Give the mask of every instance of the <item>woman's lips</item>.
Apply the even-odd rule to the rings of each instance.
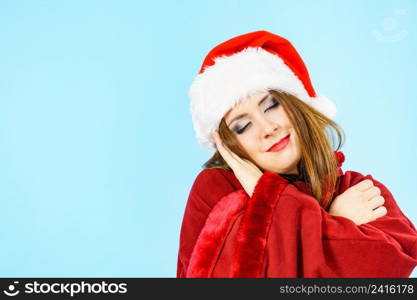
[[[274,144],[271,148],[266,151],[268,152],[277,152],[283,149],[287,146],[289,142],[290,134],[285,137],[286,138],[281,139],[278,143]]]

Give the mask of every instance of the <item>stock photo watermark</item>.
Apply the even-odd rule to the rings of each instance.
[[[68,283],[56,282],[51,283],[49,282],[40,282],[36,280],[35,281],[27,282],[19,285],[19,281],[13,281],[13,284],[9,284],[6,289],[3,290],[3,294],[12,297],[22,294],[68,294],[71,298],[78,294],[127,294],[127,283],[108,283],[104,281],[94,283],[84,282],[86,281]]]
[[[393,11],[393,15],[385,17],[382,21],[380,25],[381,28],[371,30],[371,33],[378,41],[388,43],[393,43],[401,41],[405,39],[409,32],[405,29],[401,28],[401,18],[406,15],[407,11],[401,8],[397,8]]]

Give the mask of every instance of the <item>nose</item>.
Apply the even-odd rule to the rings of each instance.
[[[272,136],[276,134],[277,133],[278,125],[277,126],[276,122],[273,122],[263,117],[261,123],[263,136],[266,138],[272,135]]]

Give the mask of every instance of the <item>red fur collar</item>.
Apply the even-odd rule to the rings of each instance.
[[[239,229],[236,252],[232,266],[232,277],[262,277],[261,270],[263,264],[266,241],[271,224],[273,211],[279,200],[282,191],[288,185],[288,181],[275,173],[269,172],[265,172],[261,177],[256,186],[252,197],[249,201],[247,210],[243,218]],[[270,184],[273,182],[279,185]]]
[[[212,270],[216,260],[233,220],[246,208],[248,196],[244,190],[237,190],[225,196],[220,200],[216,204],[210,213],[199,236],[192,252],[191,257],[187,271],[186,277],[211,277]]]

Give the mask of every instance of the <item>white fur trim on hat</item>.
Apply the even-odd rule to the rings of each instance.
[[[214,130],[218,129],[221,120],[225,113],[240,101],[255,93],[272,89],[283,91],[293,95],[315,108],[330,118],[334,117],[336,113],[336,105],[324,96],[310,98],[301,81],[280,57],[258,47],[250,47],[230,56],[221,56],[214,59],[214,65],[206,67],[203,72],[197,75],[190,87],[189,94],[191,101],[190,111],[198,142],[212,152],[217,151],[210,135]]]

